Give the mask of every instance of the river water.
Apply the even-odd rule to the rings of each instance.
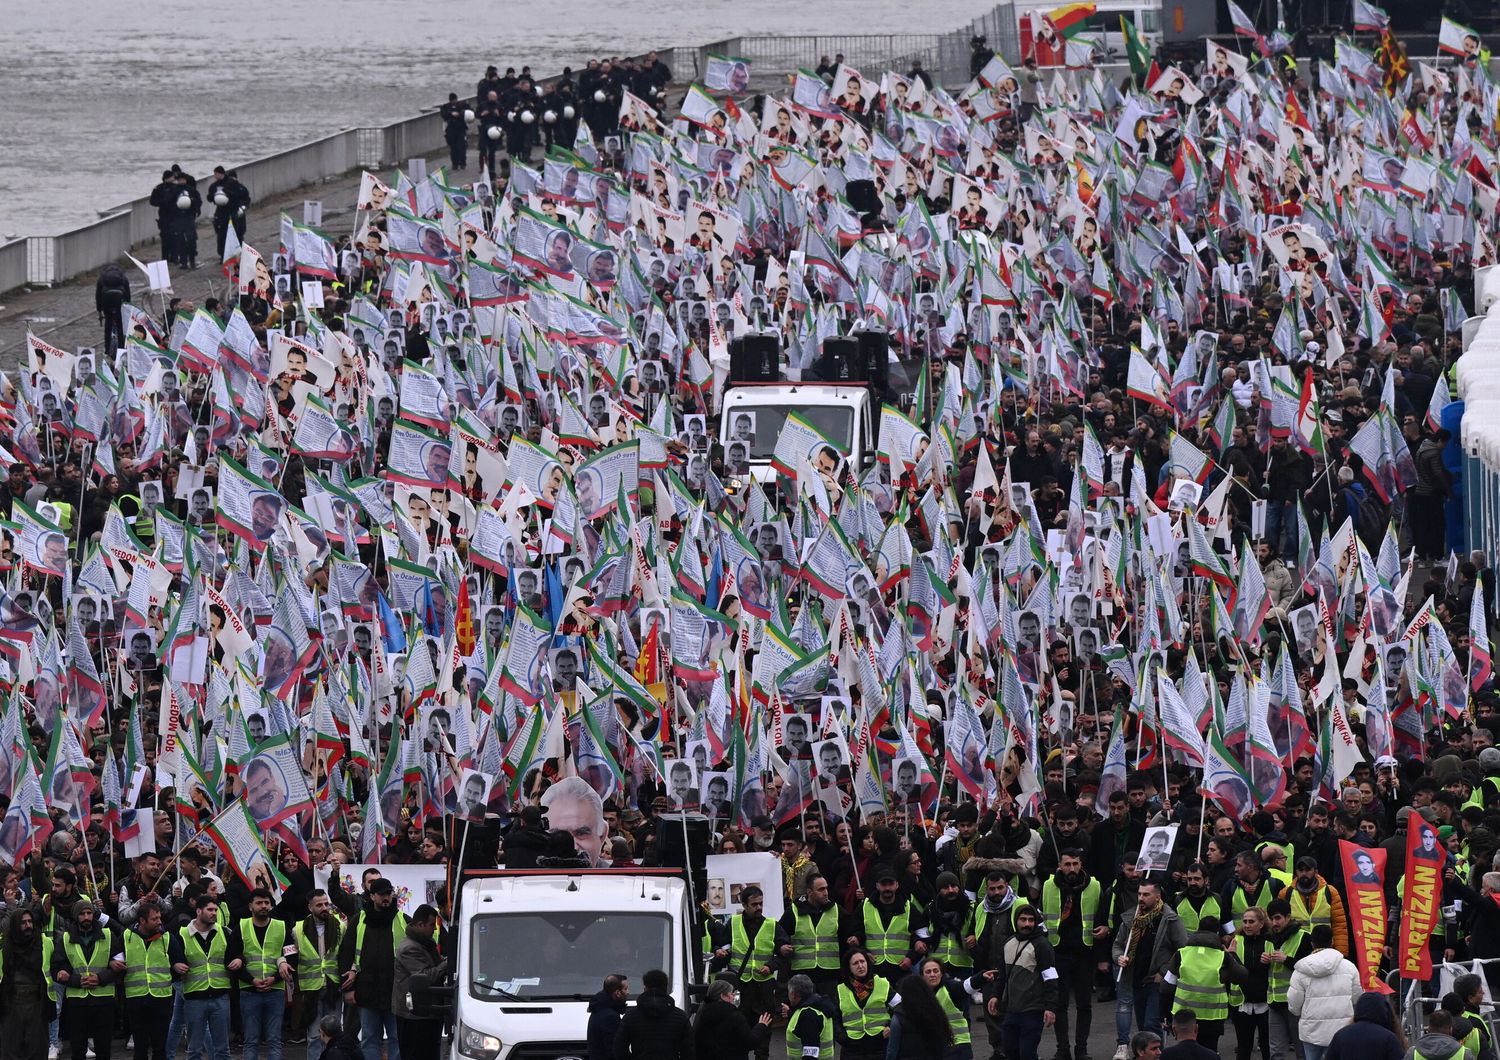
[[[199,176],[352,126],[384,124],[441,101],[449,91],[471,94],[486,65],[530,65],[539,76],[598,54],[632,55],[658,45],[694,45],[738,35],[847,33],[940,32],[960,27],[994,5],[989,0],[741,0],[574,0],[570,3],[485,5],[457,0],[318,0],[125,0],[9,0],[0,22],[0,242],[16,236],[55,234],[147,192],[172,162]]]

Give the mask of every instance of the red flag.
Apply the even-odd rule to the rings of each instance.
[[[477,643],[472,604],[468,588],[468,580],[460,578],[455,629],[458,649],[461,655],[465,657],[472,655]]]
[[[1340,839],[1338,843],[1345,882],[1345,902],[1349,927],[1356,951],[1361,980],[1365,990],[1390,994],[1392,990],[1383,980],[1380,970],[1387,925],[1384,886],[1387,852],[1380,848],[1366,848]]]
[[[1427,980],[1432,974],[1430,941],[1439,924],[1439,907],[1447,858],[1447,853],[1435,829],[1414,812],[1408,819],[1403,901],[1397,950],[1398,966],[1403,978]]]

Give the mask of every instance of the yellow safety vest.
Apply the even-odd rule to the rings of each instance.
[[[277,975],[278,966],[286,941],[286,926],[283,920],[272,919],[267,923],[264,940],[257,941],[254,921],[250,918],[241,919],[239,926],[246,970],[252,978],[265,978]]]
[[[125,955],[126,959],[125,994],[126,998],[143,997],[172,997],[173,987],[168,935],[162,932],[149,942],[137,931],[131,930],[125,933]]]
[[[1252,901],[1246,894],[1242,886],[1236,881],[1233,891],[1230,910],[1236,923],[1248,907],[1257,906],[1264,909],[1269,902],[1275,898],[1277,890],[1270,875],[1264,875],[1254,893]]]
[[[809,1006],[803,1005],[796,1009],[787,1023],[786,1032],[786,1050],[788,1058],[801,1057],[803,1046],[800,1039],[796,1037],[796,1030],[803,1017],[809,1010]],[[820,1012],[822,1024],[819,1036],[818,1051],[819,1060],[833,1060],[834,1055],[833,1042],[833,1020],[828,1014]]]
[[[1087,885],[1079,894],[1076,900],[1075,911],[1081,919],[1081,932],[1082,942],[1085,947],[1091,949],[1094,942],[1091,929],[1095,921],[1101,890],[1098,880],[1090,879]],[[1059,944],[1062,909],[1061,890],[1054,879],[1050,878],[1044,882],[1042,889],[1042,908],[1049,942],[1055,947]]]
[[[110,938],[102,933],[90,946],[90,952],[86,955],[82,947],[71,934],[64,937],[64,953],[74,975],[80,978],[86,974],[102,975],[107,971],[111,953]],[[115,991],[114,984],[102,984],[86,988],[73,981],[67,984],[69,997],[84,998],[113,998]]]
[[[1331,905],[1325,885],[1316,891],[1313,907],[1309,910],[1301,893],[1295,886],[1289,888],[1287,894],[1292,920],[1310,928],[1320,925],[1332,925]]]
[[[365,935],[366,919],[363,915],[363,909],[357,915],[357,921],[355,932],[355,950],[354,957],[356,965],[362,963],[363,945]],[[392,923],[392,947],[393,953],[404,938],[408,919],[398,909]]]
[[[1268,1003],[1286,1003],[1293,968],[1292,963],[1305,938],[1305,932],[1299,927],[1291,933],[1282,943],[1276,943],[1273,939],[1268,942],[1272,952],[1279,950],[1287,955],[1287,961],[1283,962],[1272,961],[1269,968],[1268,979]]]
[[[806,906],[801,902],[794,906],[794,932],[792,937],[793,955],[789,964],[794,972],[816,969],[837,971],[840,966],[838,929],[840,911],[832,904],[815,918],[807,914]]]
[[[1218,899],[1213,894],[1206,894],[1199,907],[1194,908],[1191,898],[1184,896],[1174,908],[1183,923],[1185,931],[1190,934],[1200,930],[1211,930],[1217,933],[1221,933],[1224,920]]]
[[[955,1047],[971,1043],[972,1039],[969,1027],[967,1005],[962,1010],[952,1001],[951,992],[946,985],[941,985],[935,992],[936,999],[947,1018],[952,1032],[953,1043]]]
[[[305,993],[319,991],[327,984],[337,980],[337,945],[326,945],[324,955],[319,955],[315,939],[307,934],[303,923],[298,923],[293,932],[298,951],[297,979],[298,989]],[[331,942],[334,934],[332,919],[324,931],[325,941]]]
[[[205,953],[201,940],[190,924],[182,927],[179,932],[183,945],[185,960],[189,970],[182,981],[184,993],[196,993],[211,989],[227,990],[231,984],[225,961],[227,945],[224,929],[216,929]]]
[[[876,965],[896,965],[906,958],[911,945],[910,913],[911,909],[910,898],[900,912],[891,919],[888,925],[882,925],[880,914],[871,899],[865,898],[863,909],[863,923],[865,938],[865,947]]]
[[[1179,951],[1180,966],[1172,1012],[1191,1010],[1199,1020],[1222,1020],[1228,1017],[1228,991],[1222,981],[1222,969],[1225,953],[1221,948],[1190,945]]]
[[[888,1004],[890,993],[890,981],[880,975],[872,978],[872,990],[862,1007],[847,984],[840,984],[837,991],[837,998],[845,1032],[849,1039],[853,1041],[879,1037],[890,1024],[890,1015]]]
[[[769,965],[774,956],[775,944],[775,924],[768,918],[764,919],[752,943],[747,934],[744,923],[743,914],[735,914],[731,920],[731,949],[728,970],[742,980],[765,982],[775,979],[775,970],[763,974],[757,970],[761,965]]]

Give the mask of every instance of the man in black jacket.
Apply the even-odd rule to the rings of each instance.
[[[96,908],[87,899],[79,899],[72,907],[73,928],[59,933],[53,950],[51,973],[52,979],[68,987],[62,1009],[62,1031],[71,1043],[73,1060],[84,1060],[91,1039],[98,1060],[109,1060],[114,1023],[117,968],[111,960],[122,947],[112,931],[99,927]]]
[[[214,205],[213,227],[215,231],[218,257],[223,258],[228,228],[233,225],[238,239],[243,241],[246,224],[246,215],[251,199],[249,191],[237,178],[237,173],[219,166],[214,168],[214,179],[208,190],[208,201]]]
[[[537,867],[537,858],[545,851],[547,844],[547,829],[542,826],[542,813],[539,807],[527,806],[522,809],[517,823],[504,838],[502,847],[505,867],[511,869]]]
[[[104,335],[101,347],[107,358],[111,358],[116,351],[124,346],[124,332],[121,312],[122,306],[130,300],[131,290],[127,277],[118,264],[111,262],[104,266],[96,282],[96,310],[99,314],[104,328]]]
[[[458,99],[456,93],[450,93],[448,101],[440,110],[440,116],[444,123],[444,137],[450,151],[450,161],[453,169],[459,171],[466,170],[468,130],[466,116],[466,104]]]
[[[180,191],[174,171],[169,169],[163,172],[161,181],[152,189],[148,202],[158,210],[158,227],[163,259],[175,263],[178,259],[178,249],[174,224],[176,212],[175,203]]]
[[[611,1060],[615,1038],[621,1019],[627,1008],[629,990],[627,978],[623,975],[611,974],[604,977],[602,989],[589,1001],[587,1032],[588,1060]]]
[[[395,971],[395,948],[405,936],[406,920],[395,904],[394,889],[390,881],[382,877],[370,882],[368,904],[346,927],[340,946],[339,963],[346,1006],[357,1006],[362,1046],[367,1060],[379,1060],[383,1035],[394,1051],[397,1041],[397,1029],[391,1003]]]
[[[700,1008],[694,1030],[695,1046],[699,1054],[705,1056],[716,1055],[728,1060],[748,1060],[751,1054],[768,1047],[772,1017],[771,1013],[762,1013],[753,1024],[737,1007],[735,986],[727,980],[717,978],[708,987],[704,1005]]]
[[[669,991],[671,981],[665,971],[654,969],[645,973],[642,979],[644,989],[634,1008],[626,1012],[616,1033],[614,1048],[614,1060],[694,1060],[696,1053],[692,1030],[687,1015],[677,1007]]]

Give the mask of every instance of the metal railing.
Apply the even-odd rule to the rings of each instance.
[[[338,178],[357,168],[383,168],[401,165],[410,159],[439,152],[444,148],[443,130],[437,105],[384,126],[351,128],[234,166],[258,203],[294,190]],[[144,196],[101,212],[99,219],[57,235],[26,237],[0,247],[0,294],[25,285],[57,285],[96,269],[137,247],[158,241],[157,209]],[[668,47],[656,49],[662,59],[680,76],[679,63],[694,63],[697,49]],[[207,224],[213,211],[207,204],[199,224]],[[561,75],[540,79],[541,85],[551,85]],[[200,191],[207,191],[208,180],[200,180]]]
[[[1393,969],[1384,976],[1384,981],[1391,990],[1391,997],[1402,1022],[1402,1027],[1409,1043],[1415,1043],[1424,1033],[1426,1025],[1423,1008],[1434,1010],[1441,1005],[1442,996],[1451,991],[1453,980],[1461,975],[1475,972],[1475,965],[1486,966],[1496,963],[1500,958],[1473,959],[1468,963],[1433,962],[1432,979],[1426,981],[1403,979],[1399,969]],[[1480,1010],[1489,1025],[1490,1040],[1494,1040],[1499,1010],[1485,1003]],[[1436,981],[1436,996],[1428,995],[1423,988]]]
[[[27,281],[27,240],[23,237],[0,246],[0,292],[11,290],[24,285]]]

